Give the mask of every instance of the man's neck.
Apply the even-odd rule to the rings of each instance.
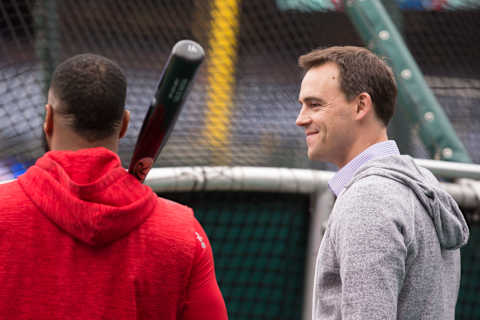
[[[103,147],[108,149],[115,153],[119,152],[118,151],[118,140],[113,137],[109,137],[104,139],[93,141],[89,141],[70,131],[65,131],[60,134],[60,132],[52,137],[50,144],[50,150],[69,150],[73,151],[90,148]]]
[[[358,155],[371,146],[378,143],[388,141],[388,137],[385,129],[381,134],[368,136],[369,135],[363,135],[361,139],[356,140],[349,150],[347,152],[344,158],[336,164],[338,167],[340,169],[349,163],[353,159]]]

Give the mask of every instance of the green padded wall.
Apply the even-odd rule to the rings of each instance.
[[[480,237],[480,225],[471,225],[470,232],[470,239],[468,245],[461,249],[462,261],[462,273],[461,284],[456,311],[456,320],[461,320],[480,319]]]
[[[258,193],[199,192],[199,193],[161,194],[165,197],[193,207],[197,218],[204,228],[210,240],[214,254],[216,273],[220,288],[224,296],[230,320],[253,319],[301,319],[304,273],[309,221],[309,198],[305,195]]]

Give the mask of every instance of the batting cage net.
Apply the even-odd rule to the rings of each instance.
[[[308,236],[309,214],[309,195],[293,194],[240,192],[205,192],[190,193],[166,193],[161,195],[195,208],[195,215],[209,236],[214,254],[216,275],[226,303],[230,319],[300,319],[302,311],[305,261]]]
[[[128,81],[127,107],[131,112],[131,122],[126,137],[121,140],[119,153],[124,165],[128,165],[143,119],[172,46],[180,39],[193,39],[205,48],[206,58],[197,75],[194,85],[168,143],[155,163],[156,167],[201,166],[240,166],[333,169],[328,165],[307,160],[304,131],[294,125],[299,108],[297,101],[301,72],[297,65],[298,56],[318,47],[334,45],[365,45],[343,9],[342,1],[308,0],[102,0],[5,0],[0,3],[0,144],[0,180],[13,178],[25,171],[44,151],[42,128],[45,103],[51,75],[56,65],[72,55],[89,52],[103,55],[117,62],[125,71]],[[232,319],[298,319],[301,311],[306,240],[308,236],[309,196],[294,194],[235,193],[231,192],[168,195],[194,207],[212,242],[218,277]],[[466,0],[430,1],[399,0],[383,2],[428,83],[474,163],[480,163],[480,24],[480,2]],[[456,319],[471,319],[480,316],[477,311],[480,267],[478,222],[470,219],[473,239],[463,253],[463,276]],[[401,107],[389,129],[391,136],[398,141],[401,151],[419,158],[430,158],[418,135],[418,128],[404,119]],[[463,209],[467,217],[473,217],[477,209]]]
[[[145,113],[150,102],[162,68],[173,45],[181,39],[194,39],[206,49],[207,56],[170,139],[155,166],[216,165],[239,165],[308,168],[325,166],[306,161],[306,148],[303,130],[294,126],[299,107],[297,100],[301,73],[297,65],[298,56],[314,48],[332,45],[364,45],[344,12],[304,6],[309,1],[242,0],[215,1],[197,0],[156,1],[146,0],[133,1],[11,0],[0,3],[0,117],[0,159],[6,172],[14,173],[28,165],[43,153],[41,128],[44,106],[51,73],[58,63],[75,54],[89,52],[102,54],[118,62],[128,75],[128,91],[127,106],[132,115],[132,122],[120,148],[120,154],[124,164],[128,164]],[[427,7],[423,10],[391,10],[391,15],[437,98],[443,107],[459,137],[476,163],[480,162],[479,140],[480,130],[480,69],[479,48],[480,6],[466,0],[467,6],[437,10]],[[422,158],[429,157],[419,141],[415,128],[404,122],[393,121],[390,132],[400,143],[401,151]]]

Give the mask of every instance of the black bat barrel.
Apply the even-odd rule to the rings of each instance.
[[[189,40],[183,40],[176,43],[163,69],[154,97],[143,122],[129,167],[129,172],[143,182],[145,178],[162,149],[166,143],[181,110],[186,97],[188,94],[196,72],[203,60],[205,55],[203,48],[196,42]]]

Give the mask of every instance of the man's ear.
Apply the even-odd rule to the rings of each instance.
[[[53,132],[53,108],[50,104],[46,104],[45,107],[45,117],[43,126],[43,130],[47,139],[51,139],[50,138]]]
[[[365,119],[366,116],[374,113],[374,109],[373,104],[371,97],[368,93],[364,92],[361,92],[356,98],[356,103],[355,118],[356,120],[360,120]]]
[[[128,110],[124,110],[124,114],[122,118],[122,121],[119,134],[119,138],[120,138],[124,137],[127,131],[129,122],[130,120],[130,113]]]

